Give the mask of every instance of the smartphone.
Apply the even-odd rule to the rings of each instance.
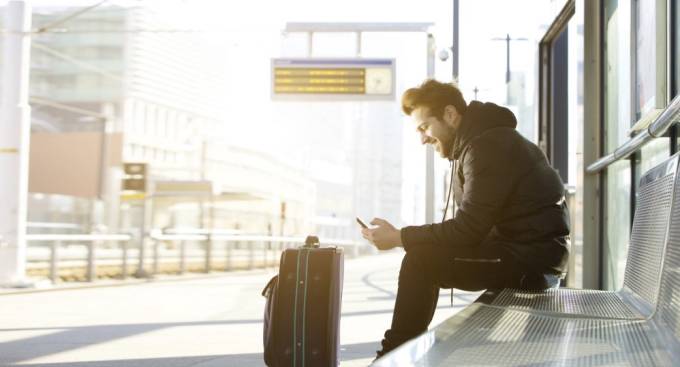
[[[356,220],[361,227],[365,229],[368,229],[368,226],[358,217],[356,217]]]

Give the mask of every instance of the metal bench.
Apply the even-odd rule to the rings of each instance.
[[[675,155],[648,172],[641,178],[623,286],[619,291],[580,290],[563,288],[541,292],[530,292],[512,289],[485,292],[477,301],[440,325],[403,345],[377,361],[373,366],[447,366],[451,365],[592,366],[614,365],[619,366],[665,366],[680,365],[680,180],[677,176],[679,155]]]

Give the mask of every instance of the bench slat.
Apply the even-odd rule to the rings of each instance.
[[[662,261],[669,225],[675,174],[668,174],[647,184],[641,184],[638,195],[637,204],[631,235],[631,241],[627,256],[626,268],[624,276],[624,286],[640,297],[653,307],[656,305],[659,290],[662,267]],[[671,164],[677,166],[677,161],[674,159],[649,171],[646,176],[657,174],[655,170],[667,170],[666,165]]]
[[[553,289],[543,292],[530,293],[525,290],[511,289],[504,289],[493,300],[490,304],[496,306],[510,307],[526,311],[539,311],[549,313],[561,313],[595,317],[621,319],[644,319],[645,315],[623,300],[617,292],[562,288],[560,289]]]
[[[669,347],[675,354],[675,360],[680,362],[680,184],[676,184],[675,190],[675,198],[674,207],[671,216],[671,225],[669,231],[668,246],[664,258],[663,275],[661,280],[661,284],[658,302],[658,309],[654,316],[654,321],[666,331],[665,335],[669,338]]]

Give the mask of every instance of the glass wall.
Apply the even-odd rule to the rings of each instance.
[[[671,24],[674,31],[672,36],[673,42],[673,48],[671,56],[671,60],[675,60],[672,62],[673,68],[673,95],[680,95],[680,62],[677,60],[680,60],[680,0],[676,0],[672,2],[672,12],[673,16]]]
[[[635,37],[634,41],[635,49],[635,95],[636,121],[655,108],[658,96],[656,96],[657,82],[656,76],[657,58],[657,45],[656,34],[657,14],[656,1],[650,1],[634,0],[634,31]]]
[[[623,160],[613,164],[606,170],[605,187],[604,230],[604,255],[603,284],[605,289],[619,289],[623,282],[630,232],[631,214],[631,168],[629,160]]]
[[[605,25],[606,29],[605,40],[605,118],[604,135],[605,152],[609,154],[628,139],[628,133],[633,121],[631,114],[631,49],[630,45],[631,29],[631,3],[627,0],[607,0],[605,4]],[[604,211],[603,215],[604,243],[603,283],[605,289],[616,289],[622,284],[630,232],[631,212],[631,160],[623,160],[612,165],[605,171]]]
[[[663,6],[657,1],[649,1],[635,0],[633,20],[634,27],[635,67],[635,92],[636,120],[641,118],[664,101],[665,95],[657,95],[657,74],[658,62],[663,64],[663,60],[658,60],[657,53],[657,48],[665,46],[657,40],[657,23],[666,23],[658,18],[660,13],[658,7]],[[640,177],[647,171],[669,157],[671,150],[671,139],[667,136],[655,139],[644,146],[636,156],[636,165],[634,187],[638,186]],[[670,83],[672,76],[666,75]],[[673,8],[667,9],[672,14]]]
[[[654,140],[643,146],[638,155],[639,157],[639,163],[636,170],[636,188],[638,185],[639,178],[647,171],[662,162],[670,156],[670,137],[661,137]]]
[[[660,96],[656,95],[657,90],[656,48],[664,44],[657,42],[656,24],[659,2],[635,0],[605,0],[605,24],[604,127],[604,150],[608,155],[631,137],[631,126],[657,107]],[[607,168],[604,176],[603,245],[603,288],[616,289],[622,285],[631,227],[635,205],[634,200],[640,178],[644,173],[669,157],[672,150],[671,138],[667,136],[652,140],[628,159],[619,161]],[[673,15],[672,32],[672,60],[677,60],[678,46],[677,12],[678,1],[674,1],[671,10]],[[672,74],[667,77],[671,84],[677,86],[678,63],[673,61]],[[673,131],[669,135],[678,135]]]
[[[675,0],[671,2],[672,12],[672,17],[671,26],[674,31],[672,35],[672,46],[671,61],[673,59],[671,73],[672,71],[672,78],[671,95],[676,96],[680,95],[680,62],[677,61],[680,59],[680,0]],[[678,146],[680,146],[680,139],[677,134],[678,126],[673,127],[676,131],[676,137],[678,137],[679,141],[676,141],[676,152]]]
[[[606,98],[605,115],[606,126],[605,131],[605,152],[609,153],[628,139],[627,133],[631,126],[632,121],[630,104],[631,98],[631,65],[630,58],[631,15],[630,11],[631,7],[629,0],[608,0],[605,5],[606,24],[605,77],[605,94]]]

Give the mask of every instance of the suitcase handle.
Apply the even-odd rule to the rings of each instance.
[[[272,277],[265,287],[261,293],[263,297],[268,297],[271,288],[275,286],[276,286],[276,282],[278,281],[278,275]]]
[[[316,236],[311,236],[311,235],[306,237],[304,246],[301,247],[306,248],[318,248],[320,247],[320,243],[318,237]]]

